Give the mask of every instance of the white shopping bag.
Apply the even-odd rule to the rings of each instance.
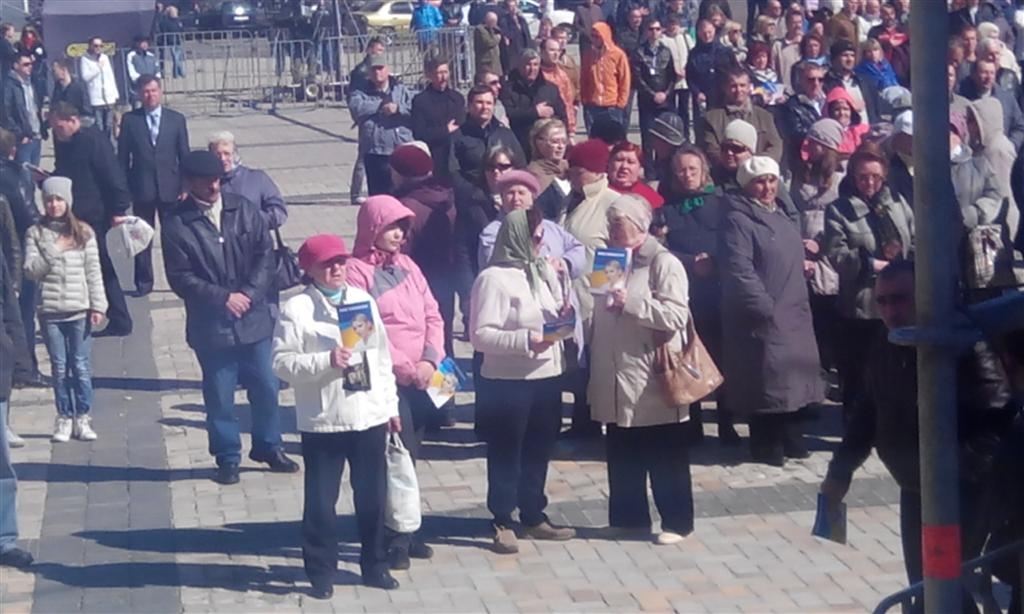
[[[104,237],[109,255],[122,288],[128,290],[134,289],[134,257],[151,244],[155,233],[154,229],[144,220],[136,216],[125,216],[124,222],[109,229]]]
[[[387,469],[387,493],[385,509],[385,526],[393,531],[400,533],[412,533],[420,528],[422,519],[420,495],[416,473],[411,455],[405,447],[397,433],[391,433],[388,437],[386,453]]]

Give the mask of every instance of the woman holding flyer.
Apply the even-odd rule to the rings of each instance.
[[[399,405],[387,335],[373,298],[363,290],[347,284],[346,262],[351,257],[341,237],[324,234],[308,238],[298,252],[299,265],[311,280],[304,290],[283,304],[273,338],[273,367],[276,374],[294,387],[297,426],[301,436],[305,469],[302,531],[304,565],[315,599],[331,598],[338,557],[338,546],[335,509],[345,464],[349,464],[358,527],[361,541],[360,566],[364,585],[390,590],[400,586],[388,571],[383,533],[387,470],[385,450],[388,432],[400,432]],[[368,312],[373,321],[373,331],[366,340],[351,331],[353,322]],[[354,351],[358,342],[364,349]]]
[[[391,195],[378,195],[367,199],[357,215],[357,233],[352,257],[347,264],[349,285],[365,290],[374,298],[387,331],[394,376],[398,386],[399,410],[405,428],[401,433],[402,442],[415,460],[430,416],[438,411],[427,392],[435,373],[445,357],[444,344],[444,324],[437,303],[421,270],[411,258],[401,253],[415,214]],[[388,562],[392,570],[401,570],[410,568],[410,558],[429,559],[433,554],[433,550],[414,534],[397,534],[389,531]]]
[[[667,341],[677,351],[682,347],[684,331],[690,317],[687,274],[681,262],[648,233],[652,219],[651,208],[640,196],[623,194],[608,209],[609,247],[632,252],[627,278],[607,291],[605,302],[598,301],[594,311],[589,394],[594,419],[607,424],[607,468],[609,480],[609,521],[611,532],[621,536],[641,533],[648,536],[652,528],[646,486],[649,475],[655,503],[663,523],[654,543],[665,545],[680,543],[694,530],[694,515],[687,432],[688,407],[670,407],[652,370],[656,348]]]
[[[564,360],[562,342],[544,338],[545,325],[565,318],[570,307],[560,277],[539,254],[543,238],[542,214],[537,208],[509,212],[497,235],[493,255],[473,286],[470,332],[473,346],[483,357],[477,389],[477,430],[487,443],[488,507],[494,517],[494,551],[502,555],[519,552],[512,514],[518,508],[522,535],[532,539],[564,541],[576,536],[574,529],[552,525],[544,513],[548,501],[544,493],[548,465],[555,445],[561,421],[561,389]]]

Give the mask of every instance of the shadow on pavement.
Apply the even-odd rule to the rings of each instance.
[[[24,482],[68,483],[92,483],[129,481],[134,482],[166,482],[191,479],[209,479],[212,474],[213,461],[211,457],[210,466],[196,469],[159,469],[140,467],[134,467],[27,462],[13,464],[19,481]],[[243,467],[242,472],[259,471],[259,469]]]
[[[94,377],[92,381],[95,389],[110,389],[140,391],[196,390],[201,390],[201,382],[197,380],[163,379],[155,378],[110,377]]]

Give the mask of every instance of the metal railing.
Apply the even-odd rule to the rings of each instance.
[[[193,113],[221,112],[227,107],[253,107],[260,104],[303,103],[319,104],[326,100],[344,101],[350,73],[364,59],[366,46],[373,34],[297,40],[285,38],[281,29],[255,32],[228,30],[197,33],[162,34],[152,49],[160,63],[165,95],[169,105],[186,108]],[[415,89],[419,87],[425,58],[435,54],[449,58],[452,86],[467,90],[472,84],[474,65],[471,32],[468,28],[437,29],[427,41],[414,32],[401,32],[390,37],[385,54],[392,74],[401,77],[406,85]],[[117,54],[123,83],[130,89],[125,61],[129,49]],[[134,96],[129,92],[124,100],[131,100]]]
[[[1002,610],[997,601],[992,580],[993,575],[992,571],[994,563],[1016,557],[1021,586],[1024,586],[1024,539],[993,550],[964,563],[961,568],[963,582],[977,595],[981,603],[983,614],[1000,614]],[[884,598],[873,611],[873,614],[884,614],[896,606],[901,606],[904,612],[910,611],[915,601],[924,598],[924,582],[918,582],[905,589]],[[1020,612],[1007,614],[1024,614],[1023,610]]]

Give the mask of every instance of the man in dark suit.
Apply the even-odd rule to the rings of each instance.
[[[187,343],[195,352],[201,368],[209,448],[219,466],[213,479],[222,484],[238,483],[241,446],[239,426],[235,414],[235,389],[240,380],[247,390],[252,413],[252,446],[249,456],[253,461],[267,463],[274,472],[295,473],[300,467],[282,452],[278,399],[278,381],[271,368],[271,345],[274,322],[267,298],[274,276],[274,257],[268,223],[257,205],[240,196],[221,191],[222,164],[212,152],[200,151],[188,153],[181,164],[189,195],[165,217],[162,232],[165,271],[172,291],[185,301]]]
[[[82,127],[78,109],[66,103],[60,103],[50,108],[49,119],[54,136],[55,167],[53,174],[70,178],[73,183],[73,211],[76,217],[90,225],[97,234],[100,262],[105,290],[108,301],[108,326],[92,336],[126,336],[132,333],[132,322],[125,298],[107,249],[106,234],[111,228],[124,222],[131,200],[124,174],[109,138],[95,126]]]
[[[160,80],[152,75],[142,75],[138,80],[137,94],[142,106],[123,116],[118,143],[118,153],[121,165],[127,177],[134,204],[134,213],[155,227],[157,212],[162,218],[177,202],[183,191],[179,169],[180,163],[189,151],[189,139],[185,116],[175,111],[162,107],[162,92]],[[153,290],[152,249],[149,247],[135,257],[135,283],[138,296],[144,296]]]

